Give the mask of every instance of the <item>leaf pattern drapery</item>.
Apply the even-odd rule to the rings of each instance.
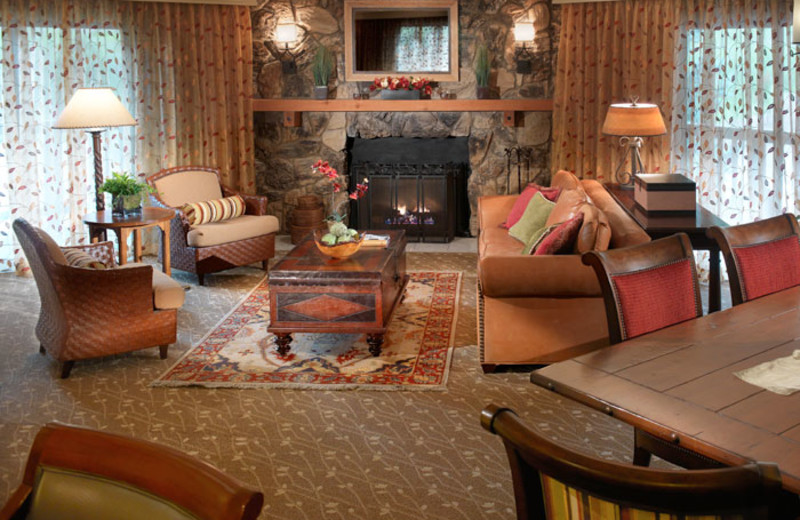
[[[744,223],[786,212],[800,212],[800,87],[800,57],[791,55],[791,3],[783,0],[684,0],[680,25],[680,37],[675,50],[676,75],[673,111],[672,170],[694,179],[697,183],[700,203],[730,224]]]
[[[620,147],[618,138],[603,135],[601,130],[609,104],[616,102],[626,102],[636,96],[640,102],[654,103],[660,107],[668,129],[672,110],[672,56],[680,0],[622,0],[613,2],[566,4],[562,6],[562,19],[554,97],[552,166],[554,170],[565,169],[575,172],[578,176],[612,182],[614,169],[629,149]],[[640,153],[647,171],[668,171],[669,135],[646,139]]]
[[[0,76],[2,80],[0,100],[0,268],[28,269],[10,227],[12,219],[22,217],[43,228],[62,244],[86,242],[87,235],[82,216],[95,210],[91,137],[83,130],[55,130],[51,127],[76,89],[85,86],[110,86],[139,123],[136,127],[111,128],[102,133],[104,172],[121,171],[145,175],[166,167],[191,164],[218,166],[225,172],[225,183],[246,191],[254,192],[252,108],[252,35],[249,10],[245,7],[119,2],[115,0],[81,1],[42,0],[33,5],[25,0],[0,1]]]

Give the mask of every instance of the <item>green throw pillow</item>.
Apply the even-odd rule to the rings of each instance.
[[[509,228],[509,234],[516,239],[527,245],[531,238],[534,234],[538,235],[540,230],[544,228],[547,219],[556,203],[548,200],[538,191],[531,199],[519,221]]]

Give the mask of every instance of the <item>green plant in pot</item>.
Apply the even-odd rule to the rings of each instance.
[[[481,43],[477,49],[474,65],[476,78],[476,94],[478,99],[488,99],[490,91],[489,85],[489,81],[491,69],[491,62],[488,50],[488,48],[485,43]]]
[[[312,63],[312,71],[314,79],[314,97],[317,99],[326,99],[328,94],[328,83],[332,73],[334,65],[334,58],[332,52],[324,45],[319,45],[314,56]]]
[[[129,173],[124,173],[112,172],[111,178],[105,180],[100,189],[101,191],[112,195],[112,214],[115,216],[129,216],[141,213],[143,194],[154,191],[146,183],[139,181]]]

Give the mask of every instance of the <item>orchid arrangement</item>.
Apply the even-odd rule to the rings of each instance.
[[[376,78],[370,86],[370,91],[391,90],[419,90],[424,95],[429,96],[432,92],[432,88],[428,79],[424,78],[414,78],[412,75],[407,78],[405,76],[397,77],[388,76],[383,78]]]
[[[320,159],[310,167],[315,173],[323,175],[329,179],[332,185],[330,209],[332,213],[328,218],[329,221],[342,222],[345,215],[339,212],[339,208],[346,202],[346,200],[336,204],[335,199],[336,193],[343,191],[343,180],[335,168],[334,168],[326,161]],[[368,179],[365,178],[362,183],[356,183],[356,189],[348,194],[348,200],[357,200],[365,196],[368,190]]]

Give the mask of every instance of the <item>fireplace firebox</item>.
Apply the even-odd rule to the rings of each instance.
[[[448,242],[458,235],[468,235],[469,213],[466,189],[469,168],[466,138],[462,144],[458,138],[431,139],[384,138],[368,140],[366,146],[357,144],[351,148],[350,173],[350,183],[361,182],[365,177],[369,182],[369,192],[355,206],[353,214],[358,229],[405,229],[407,235],[421,241],[437,241]]]

